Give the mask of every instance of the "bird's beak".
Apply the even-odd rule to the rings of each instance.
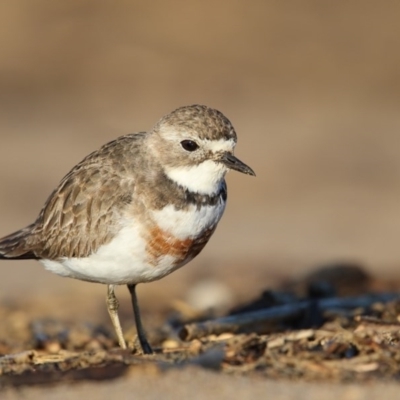
[[[241,161],[232,154],[228,152],[227,152],[222,155],[222,157],[218,160],[222,163],[227,167],[234,170],[250,175],[255,176],[255,172],[248,166]]]

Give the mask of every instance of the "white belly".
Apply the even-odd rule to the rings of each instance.
[[[107,284],[120,284],[148,282],[162,278],[176,269],[184,265],[187,261],[178,264],[173,256],[167,255],[158,259],[156,265],[150,261],[147,250],[147,238],[138,220],[130,219],[125,222],[123,227],[110,243],[102,246],[93,254],[84,258],[62,258],[56,261],[50,260],[41,260],[47,270],[63,276]],[[204,230],[216,225],[224,212],[225,202],[221,202],[213,206],[204,206],[197,210],[195,204],[186,211],[175,210],[173,206],[168,206],[160,210],[151,212],[150,217],[158,227],[179,239],[195,238],[201,234]]]

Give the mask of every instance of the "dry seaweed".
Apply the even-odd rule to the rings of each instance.
[[[156,350],[155,356],[140,355],[132,344],[129,350],[119,350],[109,331],[102,326],[48,319],[32,319],[27,311],[14,307],[0,306],[0,387],[39,384],[55,384],[62,381],[101,380],[118,378],[142,369],[149,373],[157,374],[169,368],[183,368],[187,365],[194,365],[230,374],[250,374],[272,378],[313,381],[365,381],[373,379],[397,379],[400,372],[400,302],[398,293],[385,293],[363,294],[351,297],[299,297],[293,293],[277,292],[264,292],[263,298],[268,304],[262,304],[259,299],[224,317],[206,320],[199,314],[194,322],[192,314],[190,322],[168,319],[162,330],[148,332]],[[335,293],[329,289],[329,296]]]

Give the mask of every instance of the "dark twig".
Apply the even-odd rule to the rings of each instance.
[[[326,298],[318,300],[305,300],[277,306],[273,306],[267,309],[239,314],[196,323],[188,324],[182,327],[179,332],[180,338],[184,340],[190,340],[213,334],[217,335],[226,332],[234,333],[251,328],[255,331],[257,330],[257,325],[262,325],[268,322],[277,322],[300,316],[309,309],[312,304],[317,306],[321,312],[328,310],[346,310],[358,308],[368,308],[373,304],[379,302],[388,302],[393,300],[400,299],[400,293],[384,293],[380,294],[371,294],[357,297],[331,298]]]

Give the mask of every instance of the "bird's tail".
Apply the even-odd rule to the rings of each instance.
[[[36,259],[38,258],[31,249],[27,248],[27,239],[31,234],[32,229],[33,225],[29,226],[0,239],[0,260],[9,260],[32,259]]]

